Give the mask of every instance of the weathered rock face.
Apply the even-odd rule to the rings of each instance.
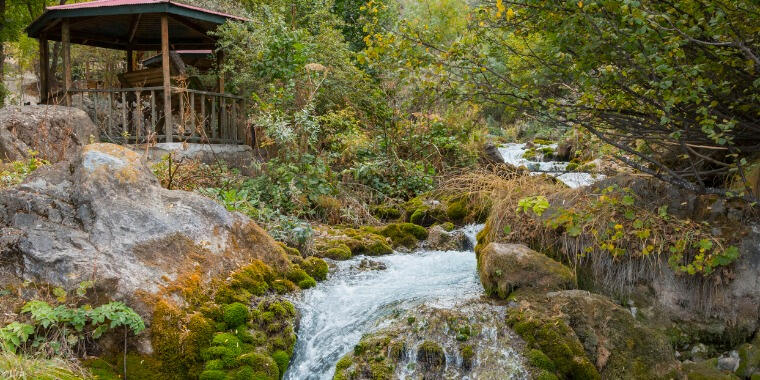
[[[151,315],[143,303],[146,295],[153,294],[182,274],[197,271],[211,277],[255,259],[260,259],[276,268],[283,269],[288,265],[285,253],[267,234],[247,218],[237,213],[230,213],[214,201],[193,193],[163,189],[138,154],[128,149],[112,144],[86,145],[72,160],[40,169],[20,185],[0,191],[0,225],[3,237],[0,246],[3,272],[12,274],[13,278],[45,283],[70,289],[87,280],[95,281],[97,293],[109,298],[124,300],[146,319]]]
[[[442,226],[438,225],[433,227],[429,230],[428,237],[424,244],[425,247],[432,250],[451,251],[460,251],[465,249],[468,244],[468,240],[463,231],[459,230],[451,231],[446,231]]]
[[[53,162],[57,162],[77,153],[81,146],[88,144],[91,140],[98,141],[99,132],[97,128],[84,111],[76,108],[57,106],[39,105],[35,106],[11,106],[0,109],[0,159],[7,160],[18,160],[28,157],[30,150],[39,152],[39,157]]]
[[[532,250],[524,245],[491,243],[482,250],[479,256],[479,272],[481,281],[487,293],[504,299],[512,292],[518,289],[529,288],[544,291],[570,289],[575,286],[575,277],[570,269],[546,256]]]

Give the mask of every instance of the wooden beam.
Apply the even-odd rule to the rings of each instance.
[[[134,54],[132,50],[126,50],[126,54],[127,70],[128,73],[134,71]]]
[[[40,60],[39,64],[40,70],[39,74],[40,82],[40,103],[47,103],[49,92],[49,47],[47,37],[43,35],[40,37],[39,42]]]
[[[205,28],[194,22],[179,16],[171,15],[170,17],[175,21],[201,34],[206,40],[216,41],[214,38],[208,35],[208,28]]]
[[[218,87],[219,87],[218,91],[220,94],[224,94],[225,81],[223,72],[222,67],[224,63],[224,52],[220,50],[220,51],[217,52],[217,59],[218,81]]]
[[[139,24],[142,14],[138,14],[134,16],[130,27],[130,30],[128,38],[128,43],[132,43],[134,39],[136,32],[138,28]]]
[[[71,106],[71,95],[68,91],[72,89],[72,69],[71,65],[70,38],[70,27],[68,18],[62,21],[61,35],[63,52],[62,50],[64,73],[64,91],[65,103],[67,106]]]
[[[161,42],[163,81],[164,103],[164,118],[165,122],[164,131],[166,138],[166,142],[172,142],[173,136],[173,129],[171,103],[170,61],[169,52],[169,35],[168,18],[167,14],[161,14]]]

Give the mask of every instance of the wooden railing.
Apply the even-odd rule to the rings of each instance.
[[[101,141],[135,144],[172,141],[177,142],[194,142],[220,144],[246,144],[252,140],[245,116],[246,103],[244,98],[238,96],[181,88],[172,86],[172,128],[166,128],[165,123],[163,100],[163,87],[145,87],[141,88],[96,89],[74,89],[69,91],[72,98],[72,105],[85,110],[99,128]],[[167,131],[171,134],[171,138],[167,138]]]

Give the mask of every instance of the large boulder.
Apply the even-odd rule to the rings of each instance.
[[[98,129],[85,112],[76,108],[60,106],[38,105],[34,106],[10,106],[0,109],[0,160],[20,160],[28,157],[31,151],[37,151],[40,157],[54,163],[76,154],[82,146],[94,141],[98,141]]]
[[[515,290],[527,288],[543,291],[569,289],[575,287],[575,276],[569,268],[554,260],[523,245],[491,243],[482,250],[479,255],[479,271],[481,282],[489,295],[505,298]]]
[[[613,302],[607,297],[581,290],[565,290],[543,294],[521,292],[516,298],[517,305],[508,311],[508,324],[524,339],[530,348],[541,351],[552,363],[551,368],[562,378],[640,379],[647,378],[677,378],[678,365],[673,348],[664,334],[636,320],[630,311]]]
[[[284,270],[288,264],[284,251],[257,225],[241,214],[231,213],[212,200],[194,193],[165,190],[138,154],[126,148],[111,144],[94,144],[86,146],[71,160],[38,170],[22,184],[0,191],[0,249],[2,281],[25,280],[73,289],[82,281],[95,281],[95,293],[110,299],[124,300],[145,318],[150,318],[149,298],[183,274],[199,272],[209,278],[221,275],[238,266],[259,259],[278,269]]]

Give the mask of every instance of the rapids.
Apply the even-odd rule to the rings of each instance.
[[[337,268],[331,269],[330,277],[316,287],[305,291],[293,301],[300,314],[298,337],[293,358],[284,378],[289,380],[332,379],[336,362],[359,342],[362,335],[375,329],[383,317],[418,306],[423,303],[447,304],[480,297],[484,293],[476,272],[476,258],[473,251],[428,251],[420,250],[412,253],[398,253],[369,259],[385,264],[385,270],[361,270],[357,268],[364,256],[334,263]],[[476,233],[484,226],[474,225],[463,228],[473,247]]]

